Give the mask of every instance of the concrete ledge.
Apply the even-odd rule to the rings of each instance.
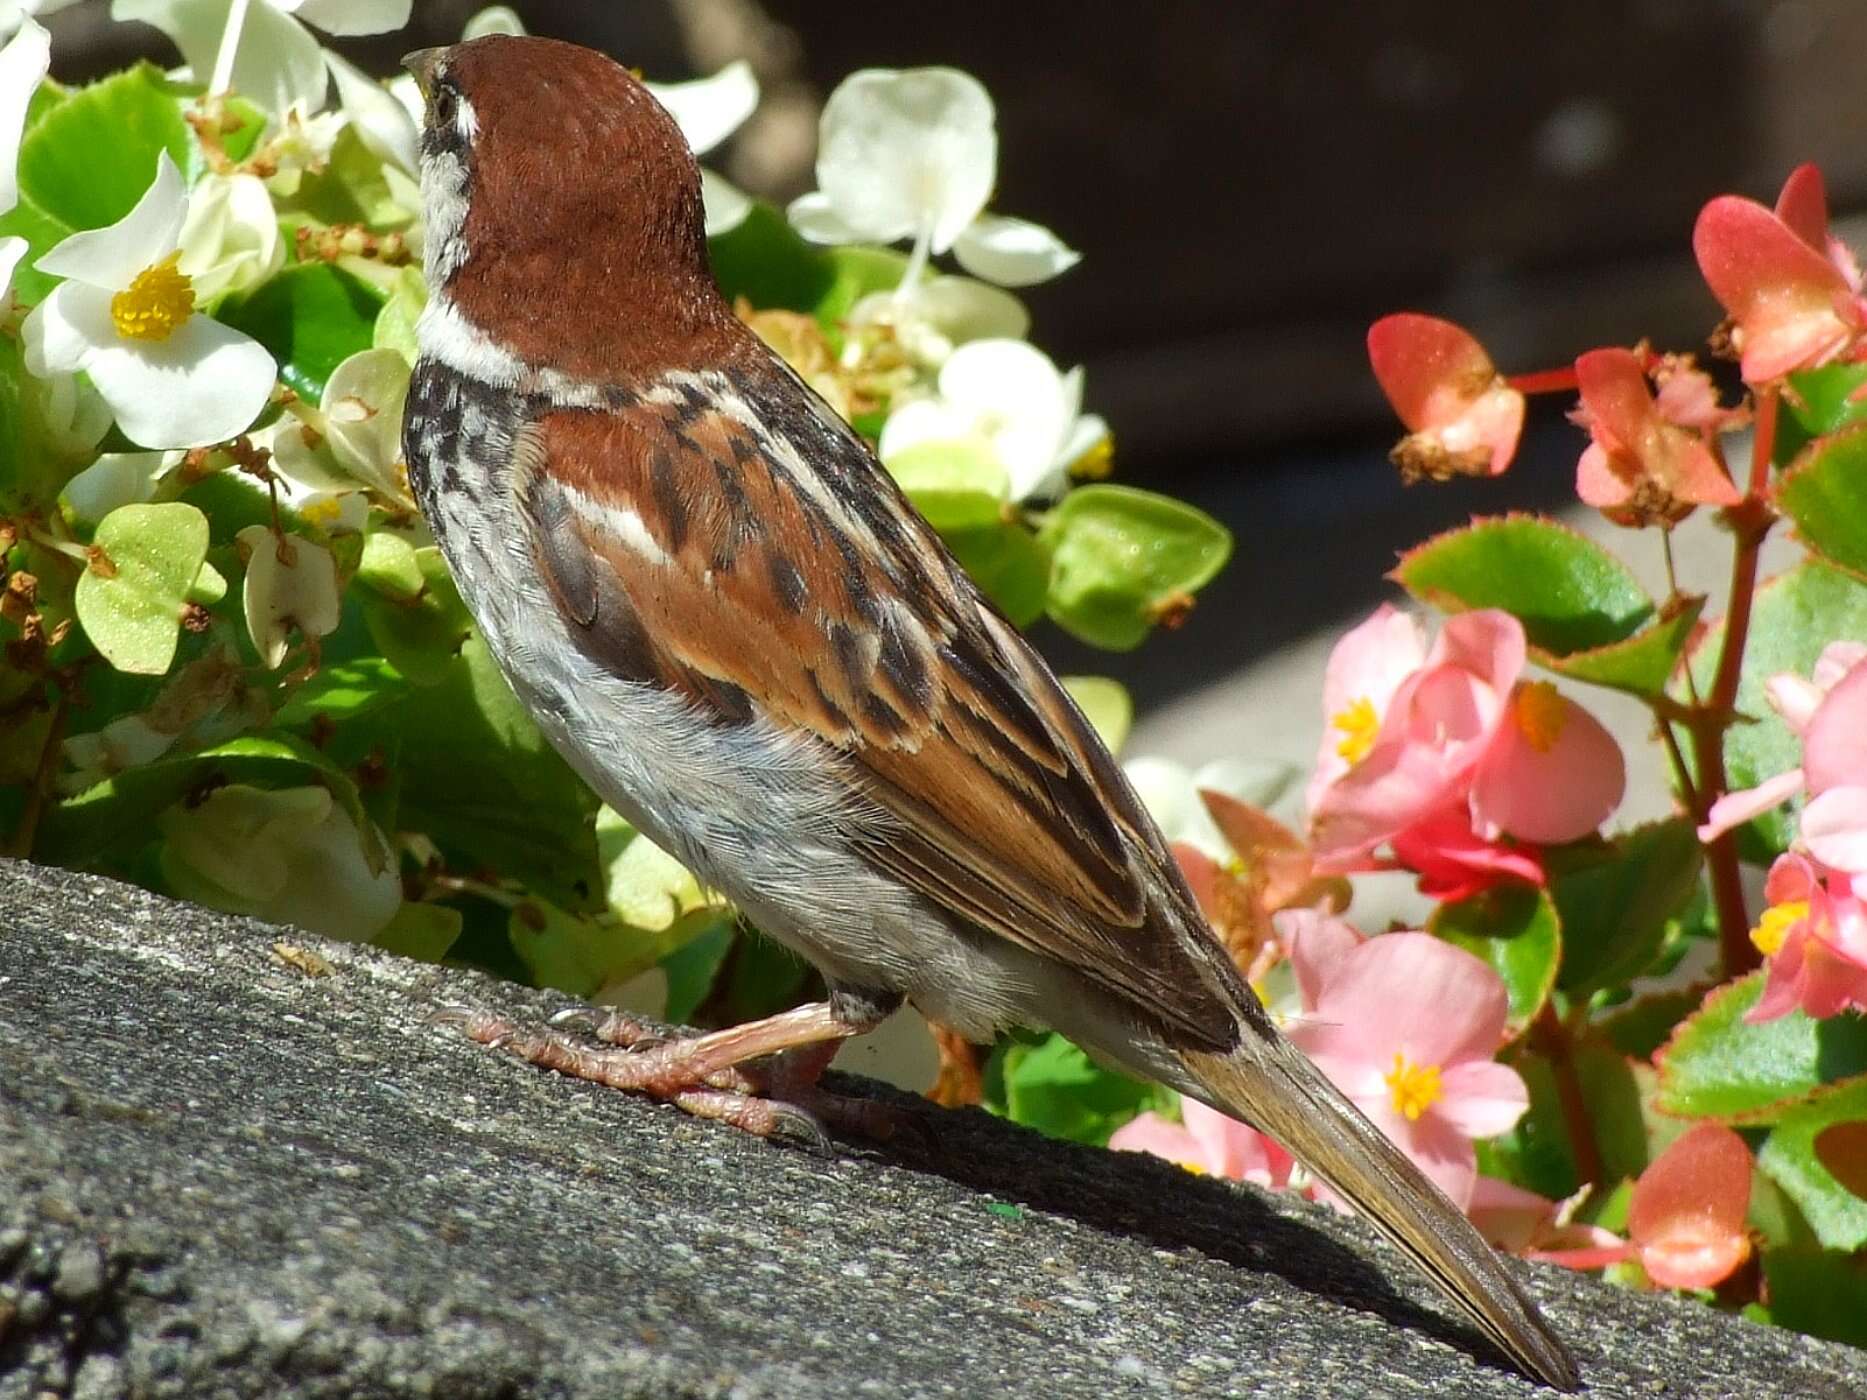
[[[51,1393],[85,1396],[973,1396],[1114,1397],[1193,1394],[1459,1396],[1537,1395],[1450,1319],[1395,1256],[1355,1222],[1137,1158],[1053,1144],[977,1112],[929,1111],[930,1142],[819,1159],[517,1064],[432,1023],[438,1005],[464,1002],[544,1015],[562,999],[198,910],[95,878],[0,862],[0,1400]],[[1599,1396],[1834,1396],[1867,1394],[1867,1354],[1543,1268],[1525,1272]],[[310,974],[274,950],[282,941],[324,959]]]

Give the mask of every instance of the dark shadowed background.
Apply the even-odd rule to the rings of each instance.
[[[1066,277],[1030,292],[1035,341],[1061,363],[1087,366],[1088,404],[1114,424],[1121,478],[1191,498],[1237,531],[1239,554],[1182,631],[1120,659],[1090,652],[1047,628],[1041,641],[1060,666],[1119,674],[1145,703],[1163,703],[1360,609],[1395,550],[1472,513],[1567,500],[1579,441],[1553,402],[1535,404],[1525,455],[1502,482],[1403,490],[1383,458],[1394,433],[1360,348],[1367,323],[1391,309],[1431,310],[1470,325],[1508,371],[1564,363],[1582,349],[1639,338],[1682,350],[1701,342],[1719,314],[1697,278],[1687,242],[1696,211],[1710,195],[1734,190],[1768,200],[1795,163],[1819,160],[1841,213],[1867,198],[1867,5],[1857,0],[1574,0],[1558,5],[1378,0],[1316,4],[1003,0],[891,5],[845,0],[519,0],[532,31],[596,45],[657,79],[678,79],[748,57],[765,85],[765,106],[716,163],[753,191],[782,200],[810,187],[816,107],[840,78],[857,67],[952,63],[981,77],[999,104],[1001,209],[1046,222],[1086,255]],[[141,52],[174,61],[156,31],[105,23],[105,0],[51,16],[59,76],[90,76]],[[480,0],[419,0],[407,31],[337,46],[381,74],[408,48],[452,41]]]

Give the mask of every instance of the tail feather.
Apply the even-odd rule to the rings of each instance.
[[[1558,1390],[1575,1391],[1581,1382],[1575,1362],[1463,1213],[1376,1127],[1299,1052],[1274,1034],[1260,1037],[1248,1028],[1240,1048],[1223,1055],[1186,1051],[1179,1058],[1213,1108],[1249,1122],[1275,1139],[1403,1250],[1462,1312],[1519,1364]]]

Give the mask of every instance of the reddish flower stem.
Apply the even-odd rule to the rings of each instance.
[[[1740,682],[1762,545],[1775,519],[1766,499],[1780,404],[1778,389],[1770,387],[1759,393],[1747,495],[1743,502],[1725,513],[1736,542],[1722,646],[1712,684],[1703,704],[1693,707],[1688,720],[1699,777],[1697,818],[1701,823],[1728,786],[1723,737],[1736,718],[1735,704]],[[1750,922],[1744,903],[1735,832],[1724,834],[1706,846],[1706,862],[1718,925],[1723,974],[1729,979],[1756,968],[1762,959],[1748,937]]]
[[[1550,1061],[1560,1107],[1570,1142],[1579,1185],[1599,1183],[1603,1176],[1602,1155],[1596,1139],[1593,1120],[1584,1096],[1573,1054],[1573,1043],[1569,1032],[1551,1003],[1546,1002],[1532,1024],[1532,1040]]]
[[[1543,393],[1576,392],[1579,388],[1575,369],[1571,365],[1554,369],[1507,376],[1506,381],[1509,386],[1526,395]]]

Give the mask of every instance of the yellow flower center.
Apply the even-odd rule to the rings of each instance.
[[[1112,474],[1114,445],[1112,435],[1105,435],[1068,466],[1068,474],[1076,479],[1097,481],[1106,479]]]
[[[334,496],[314,500],[300,507],[299,512],[304,519],[320,527],[328,527],[340,518],[342,511],[341,502]]]
[[[1782,903],[1765,909],[1758,924],[1750,933],[1750,938],[1755,947],[1766,956],[1775,956],[1780,950],[1790,930],[1811,914],[1809,901],[1800,900]]]
[[[1337,754],[1351,765],[1359,763],[1372,750],[1379,733],[1380,719],[1370,698],[1362,696],[1333,716],[1330,721],[1332,728],[1343,735],[1336,747]]]
[[[1393,1108],[1411,1121],[1416,1120],[1442,1097],[1439,1066],[1433,1065],[1416,1065],[1407,1060],[1403,1053],[1396,1052],[1393,1070],[1383,1077],[1390,1091]]]
[[[1568,717],[1568,703],[1560,694],[1552,682],[1538,681],[1526,685],[1519,691],[1514,708],[1516,722],[1529,744],[1539,753],[1548,753],[1557,744]]]
[[[178,270],[179,250],[137,274],[128,288],[113,296],[110,307],[112,320],[119,335],[127,339],[161,342],[167,340],[194,312],[195,292],[190,278]]]

